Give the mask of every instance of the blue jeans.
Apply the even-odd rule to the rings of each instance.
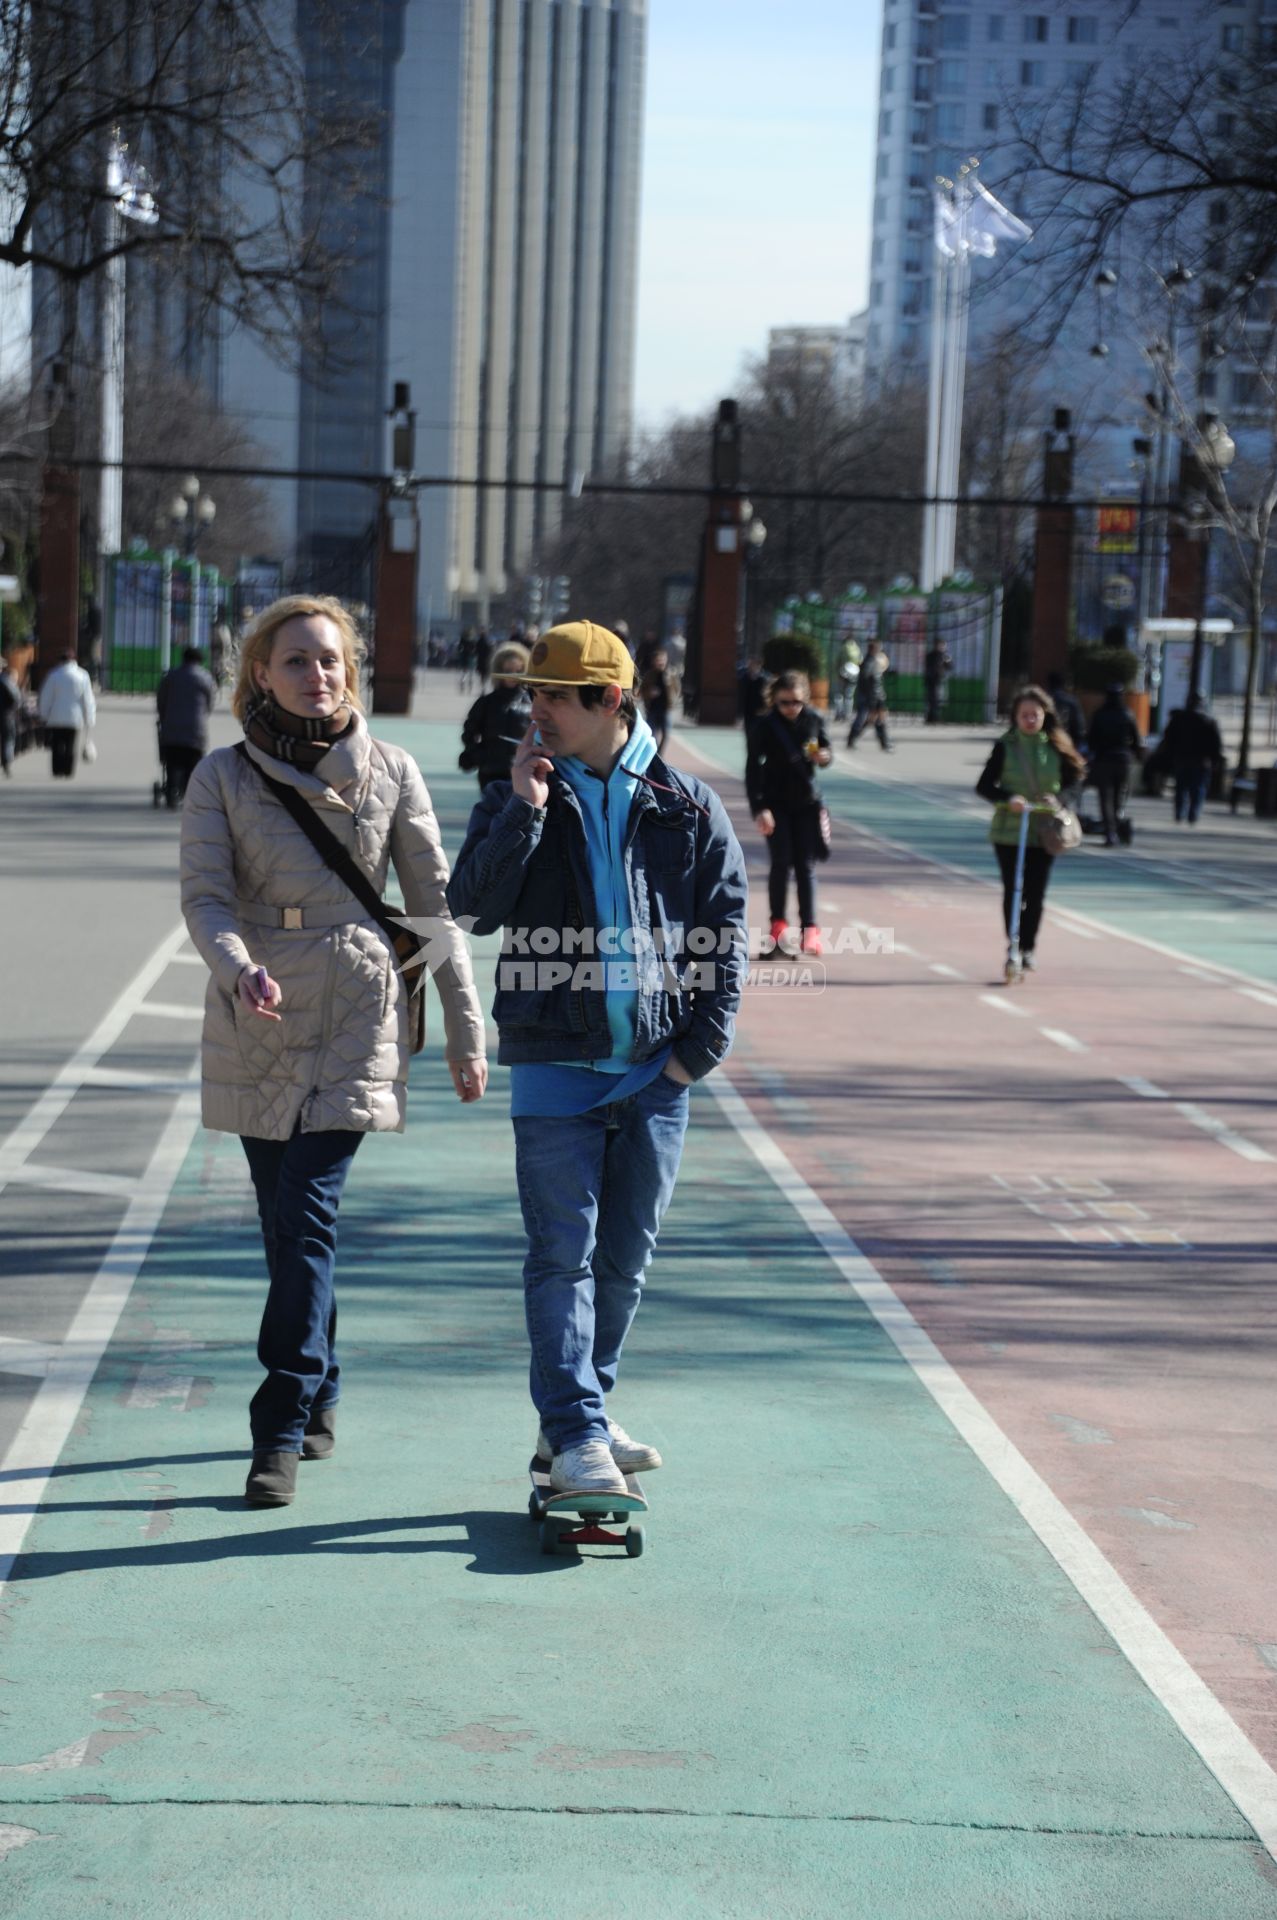
[[[530,1391],[544,1430],[556,1453],[590,1439],[607,1440],[605,1397],[614,1387],[623,1344],[638,1307],[644,1277],[677,1176],[689,1111],[688,1091],[663,1073],[633,1095],[578,1116],[514,1119],[518,1188],[529,1248],[524,1265],[525,1308],[531,1348]]]
[[[334,1286],[337,1216],[343,1189],[363,1133],[348,1131],[295,1133],[287,1142],[241,1137],[255,1188],[270,1284],[256,1352],[268,1375],[250,1402],[250,1422],[254,1452],[299,1452],[310,1412],[333,1405],[339,1397],[340,1372],[335,1347],[337,1317]]]

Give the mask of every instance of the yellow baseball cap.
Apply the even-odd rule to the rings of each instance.
[[[610,630],[589,621],[574,621],[546,630],[533,646],[526,670],[513,678],[550,685],[616,685],[628,690],[634,683],[634,662],[623,640]]]

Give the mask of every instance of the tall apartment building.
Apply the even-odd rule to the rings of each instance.
[[[646,0],[364,0],[342,12],[351,47],[351,84],[386,106],[387,142],[369,193],[343,210],[357,249],[343,370],[327,382],[284,376],[250,340],[239,335],[223,342],[221,397],[282,465],[375,473],[386,467],[385,415],[394,381],[408,381],[417,420],[417,469],[424,475],[476,482],[538,482],[546,492],[477,485],[422,489],[420,591],[422,620],[481,620],[557,519],[564,488],[621,458],[629,437],[632,409]],[[371,495],[365,487],[317,481],[296,489],[288,530],[300,560],[318,574],[355,562],[367,535]]]
[[[980,156],[984,182],[1030,221],[1036,214],[1018,193],[1010,155],[1009,101],[1045,102],[1088,80],[1101,85],[1126,64],[1195,54],[1244,61],[1264,16],[1277,15],[1277,0],[1146,0],[1137,9],[1088,0],[884,0],[867,351],[870,378],[909,363],[925,371],[928,352],[934,255],[932,185],[937,174],[952,178],[966,157]],[[1126,322],[1111,328],[1108,358],[1099,363],[1089,352],[1097,337],[1094,308],[1085,302],[1053,353],[1043,380],[1045,399],[1089,411],[1099,425],[1129,418],[1149,380],[1140,353],[1140,300],[1132,261],[1123,295]],[[971,357],[1026,315],[1042,284],[1038,278],[1010,276],[995,263],[976,261],[973,276]],[[1224,368],[1212,375],[1223,408],[1232,402],[1231,381],[1243,375]],[[1147,287],[1149,323],[1156,332],[1157,287],[1150,274]]]

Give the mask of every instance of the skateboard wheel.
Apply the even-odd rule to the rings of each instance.
[[[640,1527],[632,1526],[627,1529],[624,1537],[625,1549],[629,1557],[640,1557],[644,1551],[645,1539],[644,1530]]]
[[[540,1549],[543,1555],[555,1555],[559,1548],[559,1529],[557,1523],[543,1518],[540,1527]]]

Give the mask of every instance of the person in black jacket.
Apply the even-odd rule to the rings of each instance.
[[[1125,807],[1133,757],[1142,757],[1143,745],[1133,718],[1124,703],[1124,688],[1119,682],[1108,686],[1103,703],[1091,719],[1087,742],[1091,763],[1091,777],[1098,793],[1104,829],[1104,844],[1110,848],[1129,836],[1129,827],[1125,831]]]
[[[1224,750],[1218,724],[1205,708],[1202,695],[1195,691],[1189,694],[1185,707],[1172,712],[1158,749],[1158,756],[1169,764],[1175,781],[1175,818],[1178,823],[1196,824],[1215,768],[1223,764]]]
[[[531,711],[531,696],[526,686],[512,676],[526,673],[529,656],[527,648],[508,641],[497,650],[492,662],[494,686],[473,703],[463,724],[462,750],[457,763],[462,771],[476,771],[481,790],[493,781],[509,779],[513,757],[528,725]]]
[[[755,723],[749,735],[746,780],[749,804],[760,831],[769,842],[769,952],[779,947],[788,930],[786,908],[790,870],[796,881],[803,953],[818,955],[823,951],[817,916],[814,862],[825,857],[821,799],[815,769],[829,764],[832,757],[828,735],[820,715],[808,705],[811,690],[806,676],[798,671],[782,672],[771,685],[769,709]]]

